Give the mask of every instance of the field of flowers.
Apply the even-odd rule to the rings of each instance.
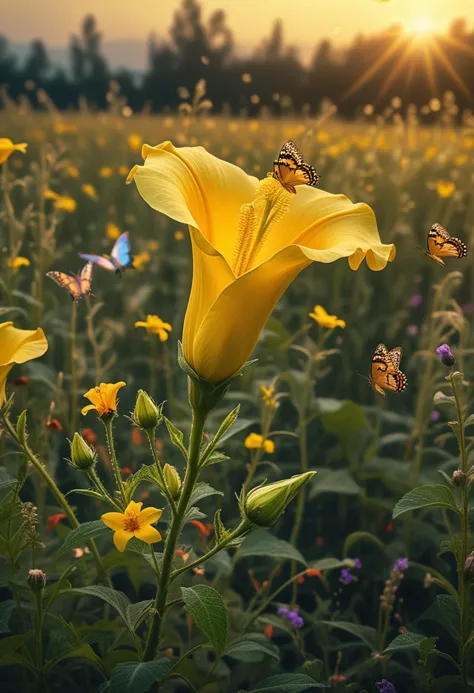
[[[211,114],[203,92],[179,112],[156,117],[128,113],[112,90],[109,113],[59,114],[44,95],[42,113],[6,101],[0,122],[1,226],[0,384],[1,388],[0,487],[0,675],[3,691],[96,692],[302,693],[323,688],[340,693],[466,692],[470,690],[474,624],[469,603],[474,556],[469,527],[471,447],[470,409],[473,344],[470,329],[474,306],[474,273],[470,254],[474,235],[474,122],[452,123],[452,96],[432,105],[438,116],[436,125],[424,126],[422,115],[395,100],[391,110],[378,117],[368,105],[357,122],[340,122],[329,107],[318,116],[250,119]],[[159,150],[141,149],[170,140],[175,147],[200,147],[262,181],[285,141],[293,140],[322,177],[318,188],[373,207],[383,248],[375,236],[368,208],[350,208],[340,198],[318,197],[320,208],[300,186],[293,197],[270,177],[260,191],[276,218],[257,230],[255,246],[246,248],[247,221],[261,202],[239,211],[250,178],[193,150]],[[129,232],[134,267],[116,274],[94,264],[91,293],[76,301],[46,273],[77,273],[86,264],[78,253],[107,255],[124,231]],[[406,389],[381,396],[367,382],[375,349],[379,343],[404,349],[400,367],[408,380]],[[233,279],[258,276],[251,259],[265,242],[275,252],[307,227],[314,214],[319,224],[301,267],[291,249],[237,295]],[[439,222],[468,246],[467,258],[447,258],[443,267],[422,253],[432,223]],[[238,220],[243,246],[230,261],[226,246],[238,231],[230,220]],[[204,316],[214,295],[221,300],[219,310]],[[211,249],[221,243],[228,265]],[[309,201],[290,217],[297,198]]]

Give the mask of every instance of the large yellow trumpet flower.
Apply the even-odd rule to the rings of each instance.
[[[343,195],[335,195],[307,186],[299,186],[295,196],[288,192],[272,177],[259,181],[236,166],[215,157],[201,147],[175,148],[170,141],[154,147],[143,145],[144,166],[133,167],[126,182],[135,180],[139,193],[152,208],[189,227],[193,251],[193,282],[184,324],[183,349],[185,358],[198,375],[214,384],[218,384],[237,372],[249,357],[268,318],[283,292],[300,271],[314,261],[328,263],[347,256],[351,269],[357,269],[365,257],[371,270],[382,270],[395,256],[395,246],[381,244],[373,210],[365,204],[354,204]]]
[[[12,321],[0,323],[0,406],[3,406],[6,398],[5,388],[8,374],[15,364],[21,364],[39,357],[43,355],[48,349],[48,343],[42,329],[30,330],[19,329],[14,327]]]

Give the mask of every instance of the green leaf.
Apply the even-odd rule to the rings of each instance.
[[[224,601],[218,592],[209,585],[199,584],[189,588],[183,587],[181,589],[186,609],[193,618],[197,625],[204,633],[214,648],[218,657],[222,654],[226,643],[227,631],[227,616]]]
[[[219,491],[215,489],[205,482],[199,482],[195,485],[189,500],[188,506],[192,506],[196,505],[200,501],[209,496],[215,495],[219,495],[224,496],[223,492]]]
[[[158,475],[155,465],[144,465],[125,481],[125,489],[128,502],[132,499],[134,494],[140,483],[145,482],[151,483],[161,487],[161,480]]]
[[[350,439],[356,436],[360,431],[368,428],[367,420],[363,408],[359,405],[349,400],[339,402],[339,407],[333,411],[322,414],[322,423],[326,431],[331,434],[335,435],[344,440]]]
[[[260,633],[250,633],[237,638],[228,645],[223,653],[225,655],[244,662],[256,662],[261,661],[264,656],[269,656],[279,660],[280,656],[279,648],[265,635]]]
[[[130,624],[132,630],[135,631],[138,626],[145,616],[149,610],[153,603],[153,600],[146,600],[136,603],[132,603],[127,606],[126,613],[127,622]]]
[[[461,514],[457,506],[451,489],[443,485],[429,485],[416,488],[404,495],[395,506],[393,513],[393,520],[406,512],[422,508],[433,507],[443,507],[451,510],[459,514]]]
[[[27,632],[19,635],[15,635],[0,639],[0,660],[4,657],[8,656],[12,654],[21,648],[32,636],[32,631]]]
[[[451,635],[456,641],[461,641],[461,614],[458,599],[454,596],[442,594],[444,595],[437,595],[436,601],[441,617],[441,622],[443,626]]]
[[[330,688],[325,684],[319,683],[305,674],[279,674],[265,679],[258,684],[256,688],[251,688],[251,693],[304,693],[312,689],[319,688]]]
[[[89,541],[90,539],[110,533],[110,529],[106,527],[102,520],[97,520],[83,523],[78,527],[72,530],[67,536],[58,553],[60,555],[67,551],[83,545]]]
[[[200,462],[200,466],[206,466],[208,458],[224,436],[235,423],[238,417],[240,409],[240,404],[238,404],[226,417],[220,426],[215,435],[203,452]]]
[[[216,544],[221,543],[225,539],[228,534],[227,530],[226,530],[221,518],[221,509],[219,508],[215,513],[213,523],[214,529],[214,533]]]
[[[28,411],[24,410],[19,416],[17,421],[16,428],[16,432],[21,445],[25,447],[27,443],[27,428],[26,430],[27,422],[27,417]]]
[[[257,419],[245,419],[241,418],[233,424],[232,428],[222,435],[218,444],[216,447],[219,447],[225,442],[237,434],[255,424]]]
[[[137,662],[126,662],[118,664],[112,672],[109,690],[112,693],[147,693],[152,685],[161,680],[169,673],[173,666],[173,664],[169,659],[163,658],[158,660],[139,663]]]
[[[219,463],[224,462],[231,458],[227,455],[226,455],[218,450],[214,450],[207,458],[203,466],[207,467],[208,466]]]
[[[3,468],[1,468],[0,479],[0,491],[7,490],[14,487],[18,483],[17,479],[9,476]]]
[[[122,619],[129,630],[134,633],[134,624],[131,619],[130,607],[137,606],[131,604],[127,596],[121,592],[104,586],[96,585],[89,585],[89,586],[67,590],[67,593],[69,593],[92,596],[100,598],[114,608]]]
[[[12,600],[6,600],[0,603],[0,633],[5,633],[10,631],[9,626],[9,621],[13,611],[15,607],[15,602]]]
[[[164,417],[165,424],[169,433],[172,444],[180,450],[186,461],[187,459],[187,451],[183,441],[184,441],[184,436],[183,432],[176,428],[172,422],[166,417]]]
[[[439,652],[435,647],[438,637],[431,637],[429,638],[424,638],[418,646],[420,658],[424,666],[430,654],[435,653],[439,656]],[[456,667],[458,667],[457,662],[448,655],[442,652],[442,656],[448,657],[453,662]]]
[[[384,650],[384,653],[389,653],[403,651],[413,649],[419,649],[422,642],[426,641],[426,636],[413,633],[404,633],[395,637]]]
[[[334,470],[328,469],[322,469],[318,471],[317,482],[311,486],[310,499],[324,493],[332,493],[346,495],[357,495],[361,493],[361,488],[355,481],[347,469]]]
[[[369,626],[365,626],[350,622],[338,621],[321,621],[319,622],[330,627],[345,631],[357,637],[369,647],[373,651],[377,650],[376,639],[376,629]]]
[[[286,541],[279,539],[270,532],[263,530],[257,530],[250,533],[245,539],[237,554],[237,560],[251,556],[267,557],[276,560],[294,560],[306,566],[306,562],[300,551]]]
[[[310,563],[308,567],[322,572],[328,570],[339,569],[337,568],[347,567],[347,561],[330,557],[328,557]]]
[[[102,494],[97,491],[90,489],[76,488],[78,489],[73,489],[69,491],[64,495],[68,496],[70,494],[75,493],[86,496],[91,497],[95,499],[102,500],[100,501],[104,502],[104,498]]]

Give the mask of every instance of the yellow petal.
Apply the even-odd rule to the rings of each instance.
[[[147,543],[151,544],[162,540],[160,532],[153,527],[149,525],[141,526],[139,530],[135,530],[134,535],[136,538]]]
[[[141,509],[143,505],[143,502],[140,502],[130,501],[125,511],[125,513],[134,513],[138,515],[140,514]]]
[[[114,512],[109,512],[102,515],[101,519],[106,526],[114,530],[119,531],[123,530],[124,516],[122,513]]]
[[[95,405],[91,404],[86,406],[81,409],[81,415],[86,415],[89,411],[97,409]]]
[[[148,507],[140,512],[138,519],[140,526],[144,524],[153,524],[158,521],[162,514],[162,510],[152,507]]]
[[[127,385],[122,381],[119,382],[114,384],[111,383],[105,384],[105,396],[105,400],[111,410],[115,411],[117,407],[117,396],[118,390]],[[104,386],[101,382],[101,387]]]
[[[38,328],[35,330],[26,330],[15,328],[11,322],[0,323],[0,365],[5,365],[13,363],[23,363],[41,356],[48,350],[48,343],[42,329]]]
[[[6,399],[6,380],[9,372],[14,364],[4,366],[0,366],[0,407],[2,407]]]
[[[221,252],[229,264],[231,263],[238,229],[238,221],[241,204],[252,200],[258,181],[236,166],[213,156],[201,147],[190,147],[176,148],[168,141],[153,148],[146,144],[142,149],[142,154],[145,160],[144,165],[136,169],[134,177],[139,193],[152,208],[165,214],[176,221],[187,224],[199,230],[208,241]]]
[[[132,531],[119,530],[114,533],[113,540],[116,547],[120,552],[124,551],[128,542],[134,535]]]

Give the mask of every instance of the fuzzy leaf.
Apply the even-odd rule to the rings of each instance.
[[[169,673],[173,666],[173,664],[169,659],[163,658],[158,660],[145,662],[126,662],[118,664],[114,669],[112,673],[109,689],[110,693],[147,693],[153,684],[163,679]]]
[[[181,590],[186,609],[193,618],[196,624],[205,635],[214,648],[218,657],[222,654],[226,643],[227,631],[227,615],[225,605],[223,600],[219,593],[213,588],[207,585],[199,584],[189,588],[182,587]]]
[[[414,489],[403,496],[401,500],[396,504],[392,515],[394,519],[398,517],[406,512],[422,508],[433,507],[443,507],[451,510],[459,514],[459,509],[458,509],[451,489],[443,485],[433,485],[431,486],[422,486]]]
[[[110,533],[110,529],[106,527],[104,523],[100,520],[88,522],[83,523],[78,527],[72,530],[67,536],[58,553],[60,555],[79,546],[81,546],[88,542],[90,539]]]

